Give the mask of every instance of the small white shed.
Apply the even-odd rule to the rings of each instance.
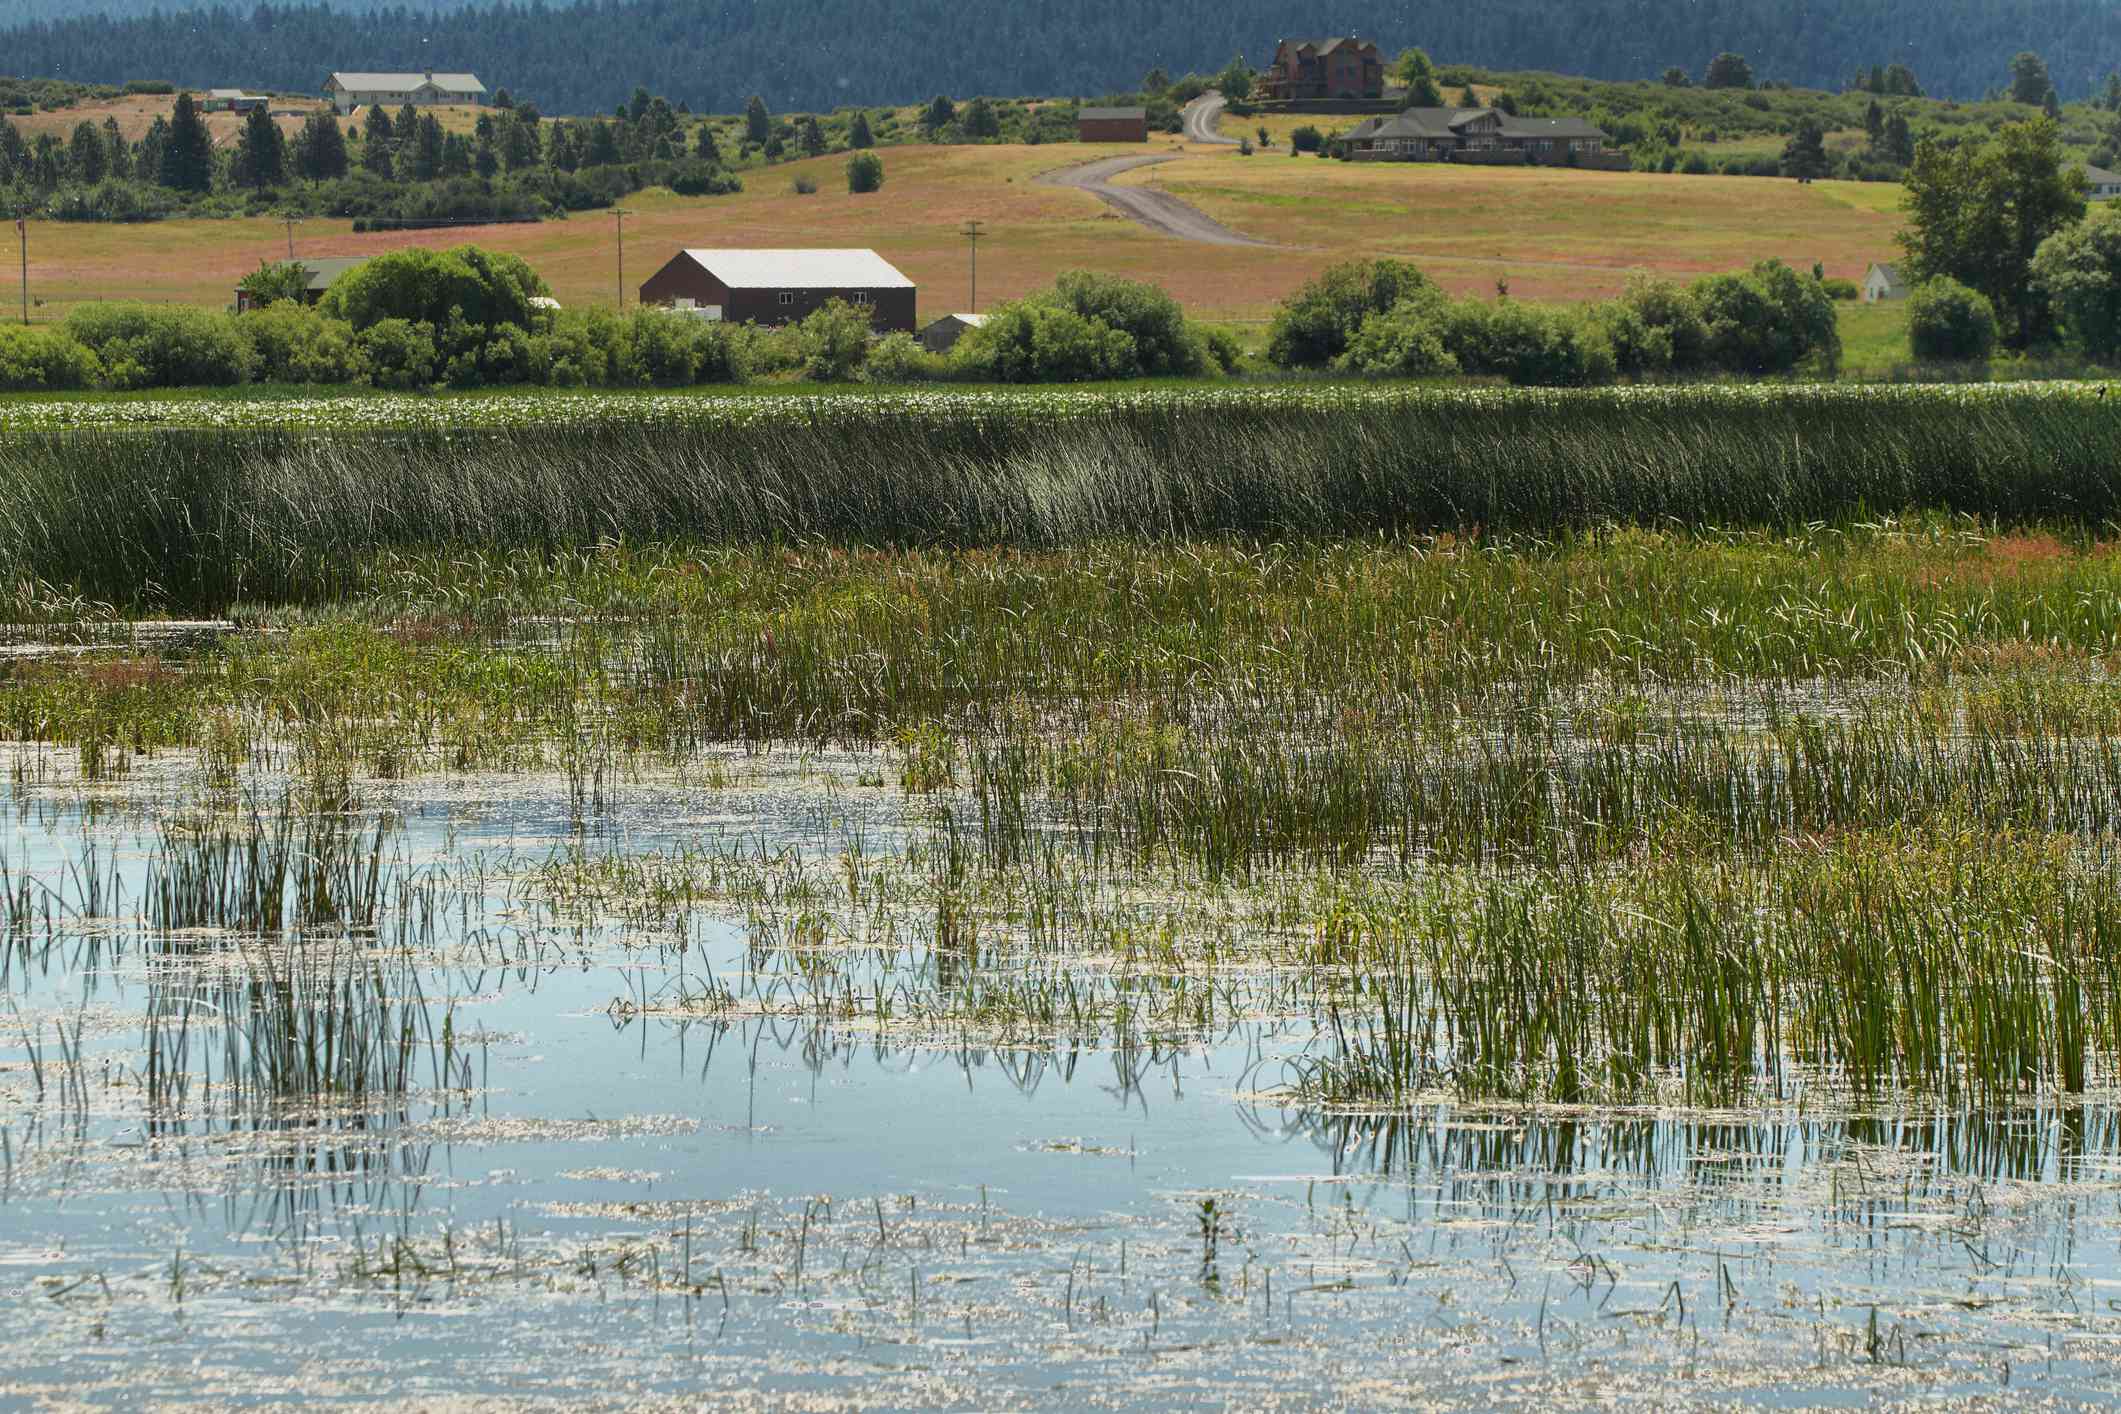
[[[1896,266],[1882,263],[1871,263],[1862,285],[1862,298],[1865,303],[1889,302],[1905,299],[1911,291]]]

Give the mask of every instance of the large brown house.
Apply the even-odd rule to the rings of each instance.
[[[799,321],[834,298],[871,310],[877,332],[914,331],[916,290],[914,282],[869,249],[687,249],[681,251],[639,287],[640,303],[712,311],[725,321],[777,325]]]
[[[1384,87],[1384,66],[1375,42],[1353,37],[1318,40],[1280,40],[1270,67],[1260,75],[1257,86],[1261,97],[1270,100],[1357,100],[1382,98]]]
[[[1352,129],[1345,140],[1353,160],[1444,161],[1537,165],[1572,165],[1601,168],[1626,167],[1626,157],[1605,152],[1608,133],[1581,118],[1520,118],[1497,109],[1411,108],[1393,116],[1369,119]]]

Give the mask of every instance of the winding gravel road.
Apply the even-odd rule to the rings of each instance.
[[[1218,145],[1239,146],[1239,140],[1222,135],[1219,130],[1219,122],[1227,101],[1218,94],[1208,94],[1197,98],[1182,111],[1184,135],[1191,142]]]
[[[1231,230],[1177,197],[1155,189],[1113,185],[1111,179],[1123,173],[1173,160],[1175,154],[1110,157],[1041,175],[1037,180],[1041,184],[1066,187],[1089,192],[1138,223],[1169,236],[1196,243],[1227,246],[1265,246],[1273,243],[1256,240]],[[1185,135],[1192,141],[1234,146],[1234,141],[1216,134],[1214,127],[1224,101],[1218,96],[1200,98],[1184,110]]]

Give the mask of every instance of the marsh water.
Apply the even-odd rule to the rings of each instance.
[[[788,750],[732,758],[729,771],[612,783],[589,802],[567,779],[500,777],[374,784],[328,807],[262,787],[217,797],[182,753],[142,758],[113,783],[79,780],[68,753],[24,751],[4,792],[8,1013],[0,1018],[0,1309],[9,1353],[0,1402],[28,1407],[504,1400],[526,1406],[750,1404],[770,1406],[1595,1405],[1626,1395],[1784,1407],[1979,1396],[2104,1403],[2121,1375],[2121,1113],[2097,1094],[2023,1107],[1841,1106],[1801,1093],[1745,1110],[1460,1105],[1447,1097],[1386,1111],[1337,1113],[1296,1099],[1290,1070],[1321,1043],[1321,1022],[1268,989],[1201,1026],[1141,1024],[1107,1014],[1033,1028],[934,1018],[915,998],[943,984],[933,937],[872,945],[850,980],[822,983],[760,900],[647,904],[618,863],[703,852],[720,860],[893,858],[913,830],[876,757]],[[313,1052],[321,1014],[369,1048],[312,1091],[258,1059],[276,1026]],[[587,860],[635,895],[568,907],[555,884]],[[230,1008],[296,998],[236,1043]]]

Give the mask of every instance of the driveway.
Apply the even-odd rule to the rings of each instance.
[[[1210,93],[1197,98],[1183,110],[1183,126],[1185,139],[1196,143],[1239,146],[1239,140],[1224,136],[1219,131],[1219,122],[1226,105],[1226,100],[1218,94]]]
[[[1167,193],[1153,189],[1113,185],[1111,179],[1123,173],[1173,160],[1173,154],[1112,157],[1040,175],[1038,183],[1088,191],[1140,224],[1164,234],[1195,243],[1228,246],[1264,246],[1272,244],[1246,237],[1224,226],[1196,208]]]

